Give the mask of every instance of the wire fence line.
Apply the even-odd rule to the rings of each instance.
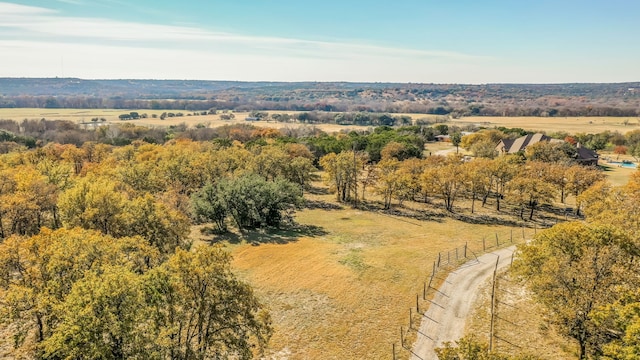
[[[435,294],[448,298],[448,294],[441,292],[440,287],[447,282],[447,277],[450,272],[472,261],[477,260],[480,255],[516,244],[524,243],[529,238],[536,234],[539,229],[535,226],[529,229],[523,226],[506,231],[496,232],[471,241],[445,252],[439,252],[431,267],[430,272],[423,284],[421,293],[416,294],[415,303],[409,309],[408,327],[400,326],[400,347],[396,343],[392,343],[392,359],[397,360],[412,357],[416,359],[428,360],[415,353],[413,347],[413,343],[417,337],[423,337],[435,342],[436,336],[432,333],[421,331],[420,326],[422,320],[438,325],[438,321],[430,317],[427,311],[430,307],[445,308],[434,301]],[[492,298],[492,310],[496,308],[499,300]],[[497,315],[492,312],[492,318]],[[513,262],[513,255],[509,261]],[[494,285],[496,280],[494,271]]]

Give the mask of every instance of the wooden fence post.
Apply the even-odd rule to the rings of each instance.
[[[513,229],[511,229],[510,234],[510,242],[513,243]]]
[[[483,236],[483,241],[482,239],[483,245],[483,252],[487,251],[486,250],[485,238]]]
[[[495,233],[496,243],[496,247],[499,247],[499,240],[497,232]]]
[[[423,285],[423,300],[426,300],[426,295],[427,287],[426,280]]]
[[[438,269],[440,267],[441,259],[441,254],[439,251],[437,265]]]
[[[404,347],[405,347],[404,336],[403,328],[401,325],[400,330],[401,342],[401,346]]]
[[[491,300],[491,309],[490,328],[490,332],[489,351],[490,353],[493,349],[494,328],[495,310],[495,299],[496,279],[497,269],[500,257],[498,256],[493,274],[493,280]]]
[[[436,271],[436,262],[435,260],[433,264],[432,277],[435,275]]]
[[[467,256],[467,252],[468,242],[465,242],[464,249],[464,257],[466,260]]]
[[[409,330],[413,329],[412,314],[412,308],[410,308],[409,324]]]

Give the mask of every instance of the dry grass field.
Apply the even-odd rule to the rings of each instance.
[[[219,115],[209,115],[187,116],[189,111],[172,110],[167,112],[183,112],[185,116],[169,118],[163,120],[150,118],[152,114],[160,115],[168,110],[144,110],[104,109],[44,109],[30,108],[8,109],[0,109],[0,119],[11,119],[15,120],[30,119],[55,119],[70,120],[76,122],[90,122],[93,117],[105,118],[107,122],[120,123],[118,116],[131,111],[148,114],[149,118],[129,122],[147,126],[169,126],[184,123],[191,127],[200,124],[212,127],[236,123],[246,123],[245,119],[249,113],[235,113],[236,118],[232,120],[221,120]],[[463,118],[450,120],[447,124],[460,126],[473,125],[488,127],[500,126],[511,127],[517,127],[530,130],[551,132],[564,131],[571,133],[596,133],[608,130],[623,133],[640,128],[640,119],[631,117],[491,117],[467,117]],[[317,125],[324,130],[330,132],[338,131],[343,129],[362,128],[366,127],[338,125],[334,124]],[[297,123],[280,123],[262,121],[259,126],[280,128],[288,126],[295,127],[305,125]],[[413,120],[422,119],[430,119],[435,120],[436,116],[421,114],[397,114],[410,116]],[[283,113],[278,111],[269,111],[269,113]],[[297,112],[283,112],[292,114]]]
[[[473,124],[479,126],[489,127],[502,126],[512,128],[522,128],[526,130],[544,131],[548,133],[563,131],[573,134],[578,133],[597,133],[607,131],[616,131],[623,133],[640,128],[640,119],[632,117],[463,117],[465,118],[451,120],[448,124],[462,126]]]
[[[361,210],[335,203],[332,195],[306,194],[313,207],[298,212],[295,219],[301,227],[298,231],[213,237],[194,232],[203,241],[218,241],[227,245],[234,257],[233,265],[243,279],[251,283],[257,293],[269,307],[274,321],[275,332],[270,348],[271,359],[378,359],[391,358],[392,343],[399,344],[399,327],[408,325],[409,308],[415,305],[415,296],[422,291],[423,282],[427,280],[438,253],[451,250],[469,241],[469,248],[477,252],[482,249],[482,237],[507,239],[513,227],[502,225],[482,225],[454,220],[428,207],[417,204],[415,209],[404,208],[403,211],[423,214],[423,220],[375,211]],[[398,359],[408,358],[409,352],[397,350]],[[528,237],[533,234],[534,229],[525,229]]]

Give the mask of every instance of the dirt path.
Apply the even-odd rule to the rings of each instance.
[[[511,262],[511,257],[515,249],[515,245],[483,255],[476,260],[469,261],[451,272],[437,292],[429,309],[425,313],[418,334],[417,340],[413,347],[412,360],[428,360],[437,359],[434,349],[440,346],[445,342],[457,340],[464,335],[466,319],[476,298],[479,287],[492,276],[499,255],[498,269],[508,266]]]

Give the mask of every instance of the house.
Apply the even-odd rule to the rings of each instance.
[[[521,137],[514,140],[510,139],[506,139],[502,140],[497,144],[496,149],[500,154],[513,154],[523,152],[527,146],[543,141],[560,143],[564,142],[563,140],[555,139],[540,133],[536,133],[534,134],[529,134]],[[576,146],[576,154],[574,158],[575,161],[583,165],[597,165],[598,159],[598,154],[594,151],[585,147],[578,143]]]
[[[261,119],[257,117],[253,117],[249,116],[245,118],[245,121],[258,121]]]
[[[597,166],[598,164],[599,155],[595,151],[582,146],[580,143],[576,143],[576,149],[577,151],[575,160],[579,163],[583,165],[588,165]]]
[[[543,134],[539,133],[529,134],[521,137],[514,140],[509,139],[501,140],[499,144],[496,146],[496,150],[500,153],[510,154],[514,154],[525,150],[527,146],[543,141],[549,142],[555,140]]]

